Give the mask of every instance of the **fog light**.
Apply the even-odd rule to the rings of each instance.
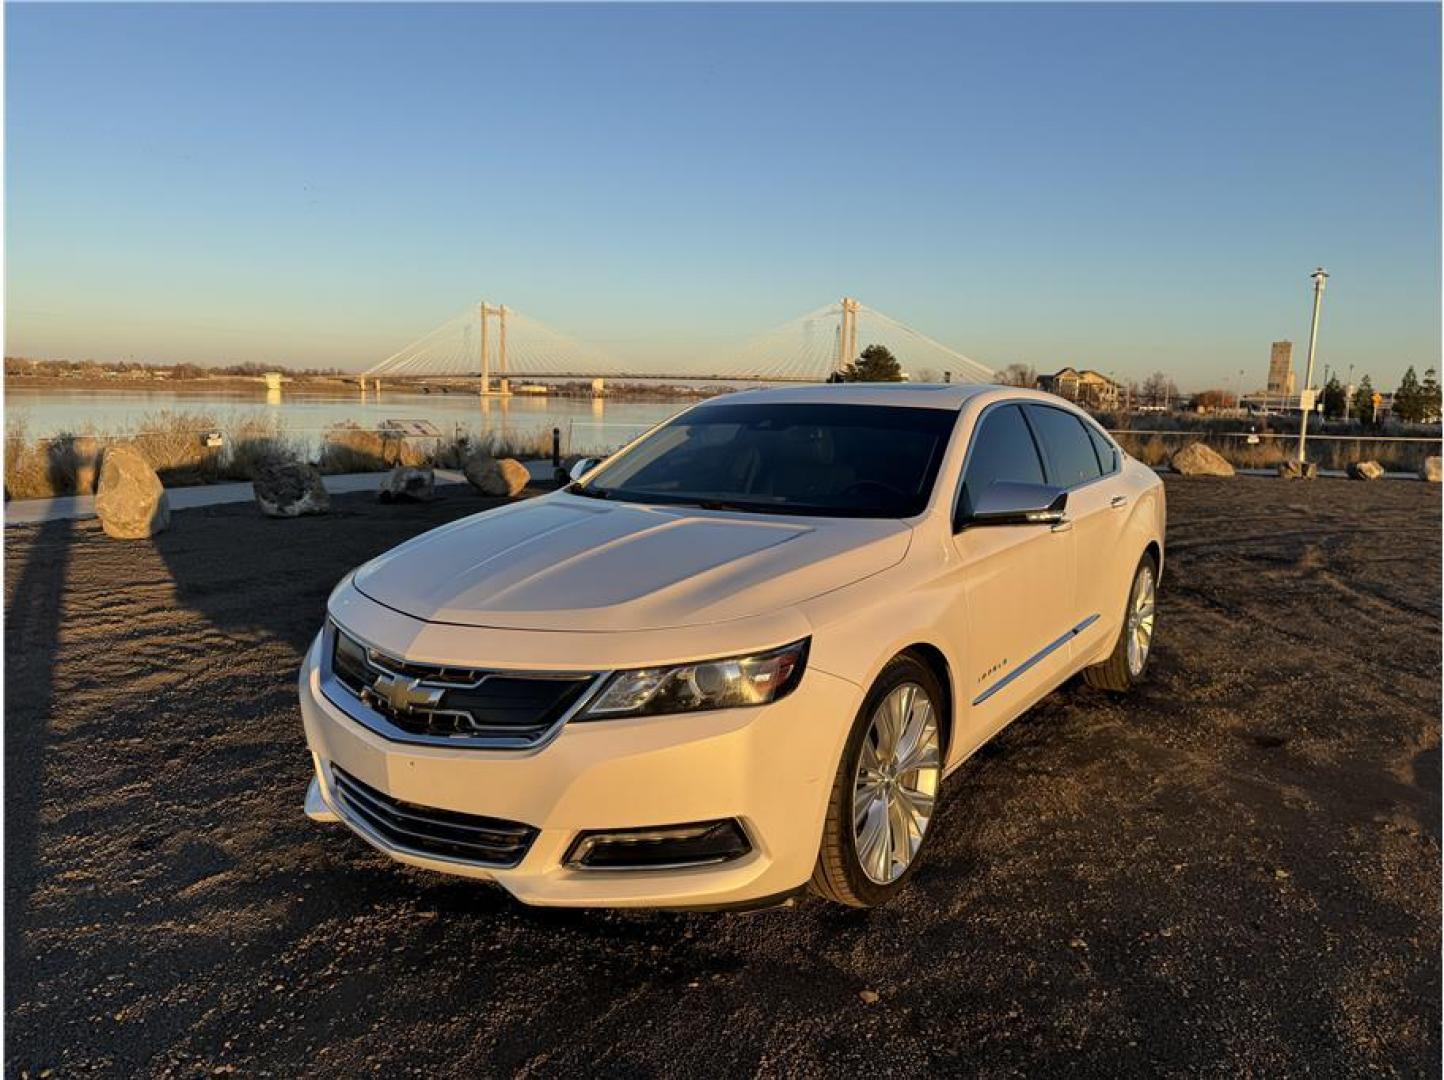
[[[735,818],[682,825],[583,832],[574,841],[564,861],[569,867],[581,869],[666,869],[721,863],[742,857],[751,850],[746,834]]]

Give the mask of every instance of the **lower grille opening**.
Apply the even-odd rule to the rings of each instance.
[[[687,824],[649,828],[586,831],[578,835],[564,861],[573,868],[596,869],[665,869],[713,864],[734,860],[747,854],[752,849],[745,832],[735,818]]]
[[[517,865],[529,849],[539,830],[522,823],[428,807],[396,799],[373,788],[333,765],[331,770],[340,800],[353,817],[390,844],[402,849],[461,860],[479,865],[507,868]]]

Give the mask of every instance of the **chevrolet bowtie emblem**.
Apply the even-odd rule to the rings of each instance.
[[[361,696],[369,704],[385,703],[394,714],[412,712],[419,708],[434,708],[440,704],[444,691],[439,689],[421,688],[419,679],[399,677],[392,675],[381,675],[368,687],[364,689]]]

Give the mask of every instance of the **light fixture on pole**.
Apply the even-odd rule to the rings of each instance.
[[[1323,267],[1318,267],[1311,276],[1314,283],[1314,291],[1312,315],[1308,349],[1305,382],[1300,395],[1300,430],[1297,459],[1301,466],[1305,460],[1306,438],[1309,414],[1313,405],[1313,372],[1322,299],[1328,274]]]

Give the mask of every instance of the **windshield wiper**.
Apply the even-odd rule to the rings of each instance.
[[[691,506],[710,511],[753,512],[760,513],[791,513],[783,504],[762,503],[711,499],[685,499],[656,504],[666,506]]]
[[[584,497],[602,500],[610,499],[610,490],[599,488],[587,487],[574,482],[565,489],[568,493]]]

